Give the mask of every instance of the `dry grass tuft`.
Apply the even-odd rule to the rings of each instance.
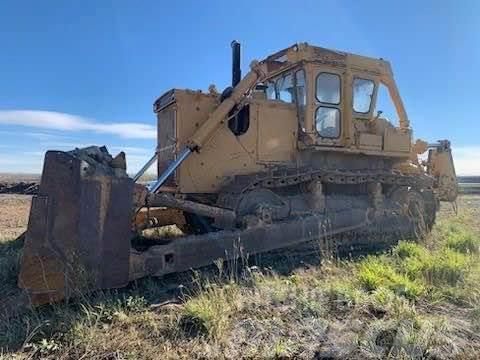
[[[215,284],[209,284],[194,296],[188,296],[183,306],[181,313],[181,325],[188,335],[194,336],[205,335],[217,339],[223,337],[231,324],[231,317],[242,308],[242,300],[243,294],[239,290],[238,285],[234,283],[230,283],[222,286]]]

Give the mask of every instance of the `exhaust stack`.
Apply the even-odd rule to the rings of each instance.
[[[232,87],[234,87],[240,82],[241,78],[241,58],[240,60],[241,52],[241,47],[240,43],[235,40],[233,40],[231,44],[232,52]]]

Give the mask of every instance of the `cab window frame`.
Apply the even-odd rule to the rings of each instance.
[[[302,67],[298,68],[297,68],[292,71],[294,86],[295,90],[294,103],[301,106],[306,107],[308,103],[308,88],[307,77],[305,69]],[[299,101],[298,84],[298,79],[297,74],[299,73],[303,73],[303,92],[304,92],[302,101]]]
[[[356,75],[353,77],[351,85],[352,89],[352,100],[351,105],[352,103],[352,109],[353,113],[354,113],[361,116],[366,116],[371,113],[372,109],[372,106],[376,97],[376,93],[378,89],[378,86],[377,82],[373,79],[368,77]],[[355,108],[355,90],[354,85],[356,80],[362,80],[371,82],[373,84],[373,88],[372,92],[370,96],[370,101],[368,110],[364,112],[358,111]]]
[[[325,71],[321,71],[316,75],[315,80],[315,100],[321,104],[325,104],[339,106],[342,102],[342,96],[343,98],[342,89],[342,78],[340,74],[333,72]],[[319,79],[322,74],[332,75],[336,77],[338,80],[338,102],[336,103],[330,102],[326,102],[319,99],[317,90],[318,88],[318,83]]]
[[[334,71],[325,71],[328,69],[322,69],[316,74],[313,88],[314,94],[312,94],[315,101],[315,106],[314,111],[312,115],[313,121],[313,128],[315,132],[321,141],[326,142],[330,144],[337,142],[342,136],[343,126],[342,122],[343,114],[342,116],[344,102],[343,97],[343,91],[342,87],[344,86],[343,81],[344,80],[342,74]],[[319,99],[317,90],[318,88],[318,82],[322,74],[332,75],[337,79],[338,93],[338,102],[334,103],[330,102],[326,102]],[[336,128],[336,136],[324,136],[317,128],[317,120],[318,112],[322,111],[321,108],[334,109],[338,114],[338,125]]]
[[[314,114],[314,127],[315,131],[320,138],[325,139],[335,140],[340,138],[342,134],[342,113],[340,108],[336,106],[332,106],[324,105],[328,103],[320,103],[316,108]],[[321,108],[333,109],[337,111],[338,113],[338,135],[334,137],[328,136],[322,136],[320,132],[318,131],[317,126],[317,114]]]
[[[295,68],[286,70],[286,71],[273,77],[267,79],[264,84],[266,85],[265,94],[266,100],[271,101],[278,101],[287,104],[297,104],[298,98],[298,90],[297,75],[299,72],[303,72],[304,89],[305,95],[304,93],[305,102],[300,104],[303,106],[308,106],[308,84],[306,71],[304,67],[297,67]],[[285,81],[285,77],[286,78],[290,76],[291,80],[292,87],[295,91],[291,95],[291,99],[292,100],[288,101],[281,99],[281,93],[279,87],[279,81],[281,80]],[[270,97],[269,94],[274,95],[274,97]]]
[[[269,80],[266,82],[265,95],[266,100],[271,101],[276,101],[277,99],[277,92],[276,85],[275,81]],[[270,89],[273,89],[272,95],[273,93],[273,98],[269,97]]]
[[[291,71],[287,71],[277,78],[275,82],[276,94],[277,100],[281,101],[287,104],[294,104],[296,98],[295,93],[296,89],[295,88],[294,73]],[[282,88],[289,77],[289,82],[291,86],[290,88],[295,90],[291,92],[285,90]],[[290,97],[289,101],[282,99],[282,97],[286,93]]]
[[[292,70],[295,92],[295,99],[294,103],[296,107],[297,114],[297,118],[299,123],[299,127],[302,131],[306,131],[305,127],[305,123],[307,114],[308,102],[308,88],[307,75],[306,71],[304,67],[299,67]],[[298,74],[302,73],[303,81],[303,94],[299,94],[299,78]],[[302,99],[299,98],[302,97]]]

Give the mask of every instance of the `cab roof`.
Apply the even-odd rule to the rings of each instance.
[[[382,58],[375,58],[334,50],[324,48],[310,45],[305,42],[303,43],[297,43],[291,46],[269,56],[263,60],[268,66],[273,68],[290,63],[292,64],[302,62],[317,63],[337,67],[371,73],[374,75],[392,75],[390,63]]]

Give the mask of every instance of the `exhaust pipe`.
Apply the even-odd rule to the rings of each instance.
[[[235,40],[233,40],[231,44],[232,52],[232,87],[234,87],[240,82],[241,78],[241,62],[240,58],[241,54],[240,49],[241,51],[241,47],[240,43]]]

